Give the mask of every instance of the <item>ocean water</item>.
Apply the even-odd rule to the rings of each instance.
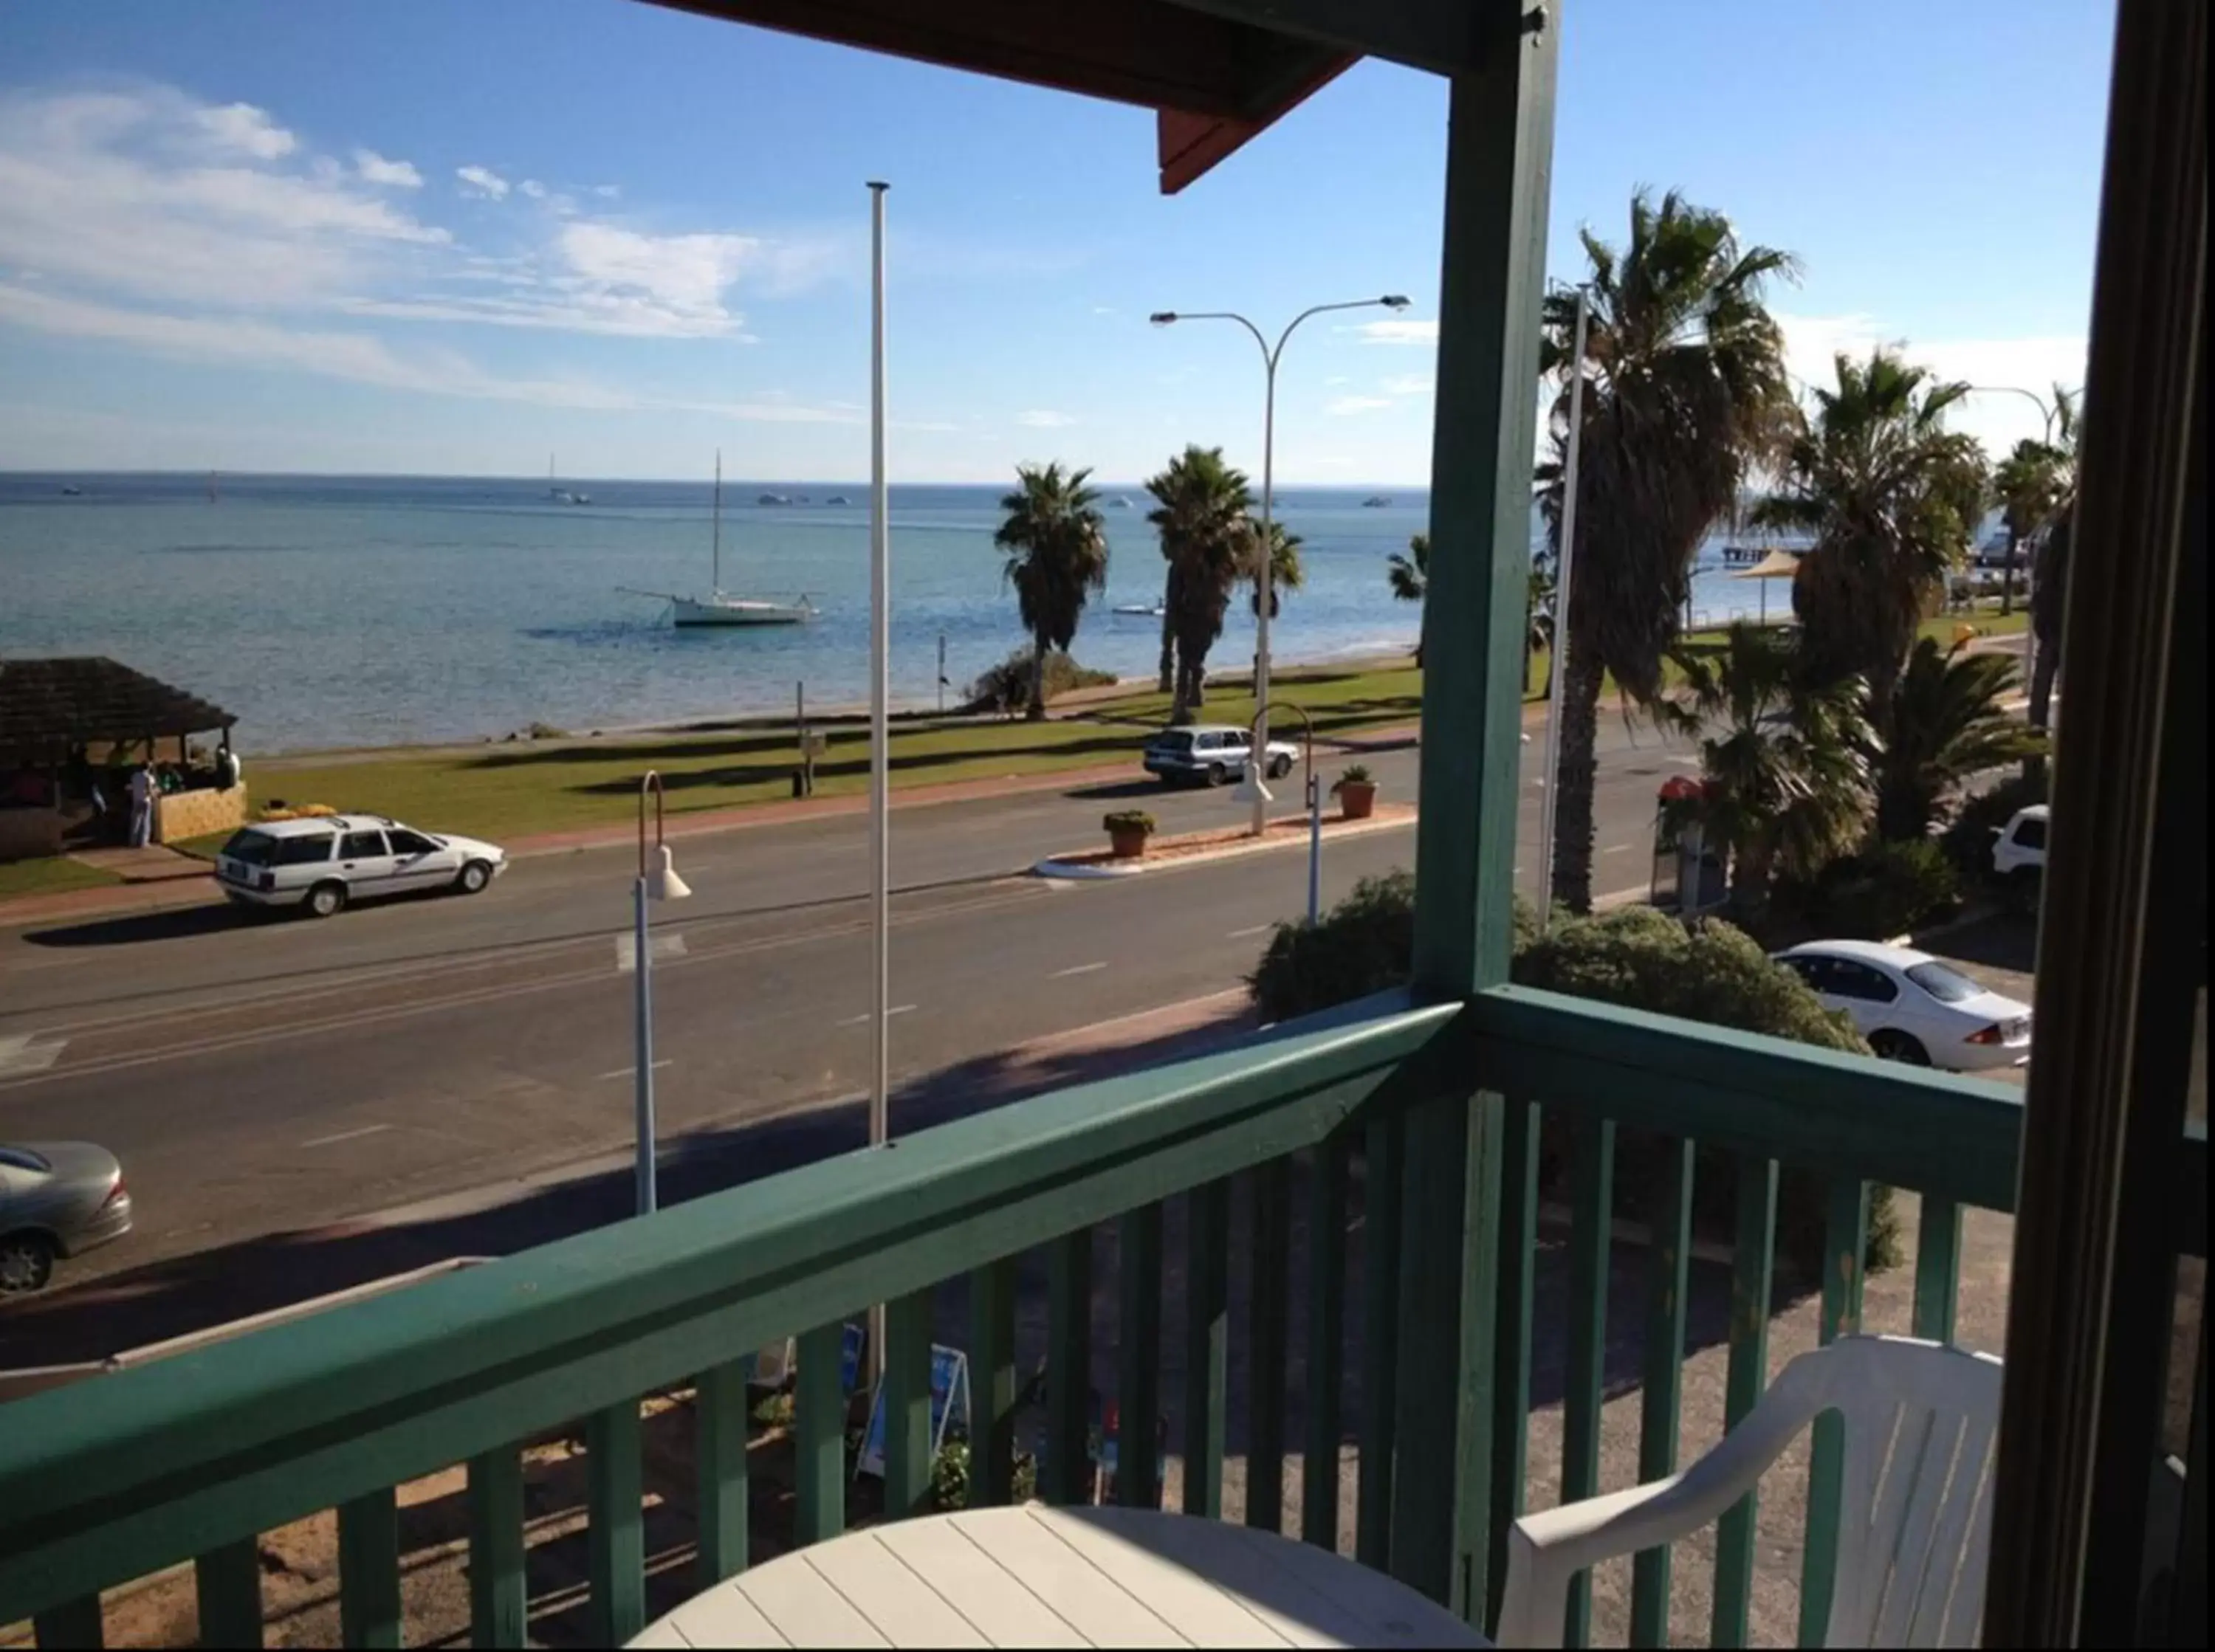
[[[726,481],[722,517],[724,588],[749,595],[810,597],[821,617],[801,627],[677,631],[664,606],[617,589],[704,593],[710,582],[711,490],[709,483],[564,480],[591,503],[561,505],[542,480],[222,476],[150,475],[58,475],[0,474],[0,657],[104,653],[216,701],[237,716],[241,745],[259,751],[489,737],[539,721],[579,731],[784,710],[801,682],[813,707],[850,707],[867,699],[868,644],[867,493],[862,484]],[[940,639],[954,698],[973,676],[1024,641],[991,541],[999,488],[898,486],[891,489],[892,690],[899,705],[935,705]],[[1304,541],[1305,588],[1285,597],[1272,637],[1279,662],[1322,662],[1412,647],[1419,614],[1389,594],[1384,560],[1427,524],[1427,495],[1394,489],[1387,506],[1365,506],[1368,490],[1288,489],[1277,512]],[[1074,651],[1084,664],[1137,676],[1154,670],[1159,621],[1111,609],[1158,599],[1163,566],[1141,488],[1104,487],[1112,553],[1108,597],[1087,610]],[[1759,593],[1715,569],[1696,581],[1696,612],[1752,611]],[[1242,597],[1211,658],[1218,667],[1244,666],[1253,653],[1253,615]],[[789,496],[792,505],[759,505],[764,492]]]

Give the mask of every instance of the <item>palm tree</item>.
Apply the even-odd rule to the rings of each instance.
[[[1893,695],[1924,615],[1963,551],[1987,496],[1988,474],[1981,448],[1973,438],[1944,429],[1945,415],[1970,387],[1937,380],[1881,347],[1862,364],[1841,354],[1835,358],[1836,389],[1817,390],[1814,420],[1790,444],[1780,492],[1756,504],[1754,523],[1812,534],[1814,541],[1794,578],[1793,601],[1805,633],[1807,669],[1819,677],[1862,676],[1868,682],[1876,726],[1887,729]]]
[[[1547,676],[1538,691],[1539,699],[1550,697],[1554,664],[1555,612],[1557,600],[1557,584],[1551,557],[1541,556],[1533,558],[1526,588],[1526,619],[1520,682],[1528,691],[1530,656],[1537,651],[1548,654]]]
[[[1429,544],[1427,534],[1418,533],[1411,535],[1407,554],[1392,554],[1388,560],[1388,579],[1394,597],[1421,605],[1427,595]],[[1422,664],[1422,646],[1420,632],[1414,658],[1419,670]]]
[[[2006,654],[1942,649],[1936,641],[1924,638],[1915,647],[1894,693],[1889,731],[1874,763],[1877,835],[1887,840],[1910,841],[1924,837],[1966,781],[1979,774],[2043,753],[2046,737],[2003,710],[2003,702],[2019,683],[2018,667]]]
[[[2074,493],[2076,410],[2071,392],[2054,385],[2055,426],[2044,441],[2024,437],[1993,470],[1994,491],[2002,507],[2009,542],[2003,595],[2003,613],[2013,612],[2016,571],[2019,550],[2048,530]]]
[[[1704,784],[1699,795],[1670,805],[1666,817],[1674,824],[1698,823],[1709,846],[1729,855],[1732,903],[1746,913],[1759,908],[1776,872],[1807,878],[1860,839],[1867,817],[1873,732],[1867,720],[1862,685],[1850,679],[1815,680],[1806,675],[1796,640],[1771,628],[1742,623],[1731,625],[1721,650],[1679,648],[1672,653],[1684,676],[1684,694],[1675,701],[1656,701],[1663,722],[1697,738]]]
[[[2080,419],[2077,399],[2055,385],[2055,499],[2041,541],[2035,548],[2031,597],[2031,621],[2035,652],[2029,688],[2028,720],[2031,727],[2042,732],[2049,730],[2052,687],[2061,664],[2062,615],[2075,529]],[[2026,765],[2026,774],[2034,778],[2042,769],[2042,757],[2033,757]]]
[[[1280,616],[1284,593],[1301,590],[1305,581],[1300,550],[1304,540],[1299,535],[1289,533],[1281,522],[1273,520],[1268,527],[1271,547],[1271,619]],[[1261,611],[1261,602],[1256,549],[1260,538],[1259,523],[1250,523],[1241,577],[1251,585],[1250,605],[1257,616]]]
[[[1175,643],[1172,721],[1187,721],[1203,701],[1206,654],[1222,630],[1232,589],[1248,563],[1252,532],[1246,516],[1252,499],[1246,475],[1224,462],[1221,448],[1205,449],[1193,444],[1145,485],[1158,504],[1147,518],[1158,531],[1168,570],[1164,601],[1165,644]]]
[[[1552,874],[1554,897],[1578,911],[1590,910],[1593,847],[1592,805],[1598,701],[1608,674],[1639,704],[1654,704],[1699,543],[1734,507],[1747,475],[1778,454],[1789,435],[1792,407],[1780,327],[1761,303],[1765,283],[1795,271],[1789,255],[1765,247],[1742,248],[1726,217],[1669,193],[1657,207],[1643,191],[1630,200],[1630,239],[1621,251],[1584,231],[1590,317],[1585,358],[1578,572],[1565,633],[1568,647]],[[1555,460],[1538,469],[1539,499],[1557,565],[1577,301],[1573,294],[1553,292],[1543,302],[1541,368],[1559,383],[1549,420]]]
[[[1085,485],[1089,469],[1064,470],[1058,462],[1041,466],[1018,465],[1016,487],[1000,500],[1004,519],[994,535],[994,545],[1006,555],[1003,577],[1016,591],[1021,618],[1033,641],[1028,718],[1040,720],[1046,715],[1045,670],[1049,652],[1071,646],[1088,595],[1105,590],[1109,551],[1095,493]]]

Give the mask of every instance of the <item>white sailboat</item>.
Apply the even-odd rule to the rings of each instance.
[[[712,523],[713,584],[709,594],[704,597],[667,594],[674,625],[678,627],[770,626],[803,623],[816,617],[817,611],[804,595],[795,602],[737,597],[723,591],[721,583],[720,533],[721,478],[720,450],[716,456]]]

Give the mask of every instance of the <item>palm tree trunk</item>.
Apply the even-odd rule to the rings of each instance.
[[[2014,528],[2010,524],[2003,566],[2002,615],[2011,615],[2015,610],[2015,581],[2019,538]]]
[[[1157,690],[1163,693],[1172,692],[1175,681],[1175,642],[1174,627],[1176,590],[1174,564],[1165,574],[1163,609]]]
[[[1563,699],[1555,806],[1555,837],[1551,854],[1553,899],[1580,915],[1592,910],[1594,834],[1593,817],[1598,709],[1604,674],[1604,664],[1593,650],[1573,651]]]
[[[1043,720],[1046,716],[1046,694],[1045,683],[1046,659],[1049,644],[1046,636],[1042,632],[1034,639],[1028,701],[1026,714],[1028,720]]]
[[[1733,912],[1742,918],[1756,915],[1765,903],[1770,884],[1774,856],[1770,843],[1758,839],[1739,846],[1732,854],[1729,898]]]
[[[2050,646],[2041,639],[2035,658],[2028,697],[2027,719],[2030,727],[2040,731],[2050,731],[2051,702],[2059,661],[2058,643]],[[2025,760],[2024,778],[2034,784],[2045,779],[2046,760],[2039,756]]]

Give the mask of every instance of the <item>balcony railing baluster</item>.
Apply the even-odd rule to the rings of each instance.
[[[1561,1502],[1565,1504],[1590,1498],[1598,1491],[1598,1456],[1604,1388],[1607,1309],[1611,1276],[1616,1124],[1587,1107],[1574,1113],[1571,1134],[1572,1225],[1568,1264],[1568,1341],[1563,1431],[1563,1465]],[[1588,1643],[1591,1606],[1590,1577],[1581,1574],[1572,1585],[1564,1624],[1564,1646],[1581,1649]]]
[[[1953,1200],[1932,1194],[1922,1199],[1917,1248],[1912,1333],[1918,1337],[1944,1343],[1953,1341],[1957,1306],[1963,1213],[1960,1206]]]
[[[696,1382],[695,1408],[697,1514],[696,1586],[703,1590],[744,1570],[748,1563],[750,1397],[748,1381],[750,1361],[743,1359],[721,1363],[701,1374]]]
[[[1308,1302],[1301,1534],[1305,1541],[1335,1551],[1338,1540],[1346,1260],[1345,1247],[1348,1136],[1340,1130],[1316,1146],[1311,1157],[1308,1214]]]
[[[589,1572],[594,1641],[602,1645],[620,1646],[644,1626],[641,1429],[639,1404],[635,1398],[599,1409],[586,1420]]]
[[[1641,1484],[1666,1478],[1676,1471],[1685,1335],[1695,1169],[1695,1144],[1689,1139],[1679,1141],[1660,1166],[1649,1243],[1648,1299],[1644,1343],[1639,1471]],[[1663,1647],[1668,1644],[1671,1550],[1666,1545],[1638,1554],[1634,1559],[1631,1645]]]
[[[1089,1454],[1093,1231],[1088,1225],[1048,1242],[1048,1349],[1046,1363],[1046,1423],[1040,1466],[1040,1495],[1048,1502],[1064,1506],[1089,1502],[1091,1470]]]
[[[399,1578],[396,1497],[394,1489],[386,1488],[341,1503],[337,1511],[340,1570],[341,1639],[347,1648],[398,1648],[402,1643],[402,1606]]]
[[[1121,1221],[1119,1265],[1120,1302],[1115,1473],[1116,1500],[1125,1507],[1153,1507],[1158,1505],[1160,1469],[1158,1444],[1163,1208],[1152,1202],[1128,1213]]]
[[[1274,1532],[1282,1531],[1287,1346],[1286,1319],[1289,1263],[1290,1159],[1281,1156],[1255,1167],[1250,1180],[1248,1462],[1245,1524]]]
[[[1726,1429],[1736,1428],[1758,1404],[1767,1384],[1768,1331],[1773,1283],[1779,1168],[1776,1159],[1742,1154],[1738,1160],[1726,1401]],[[1749,1492],[1719,1522],[1710,1641],[1717,1649],[1742,1648],[1748,1643],[1758,1492]]]
[[[884,1410],[884,1507],[887,1518],[898,1519],[927,1512],[930,1505],[933,1460],[931,1375],[934,1289],[928,1286],[887,1303]]]
[[[1017,1259],[1009,1256],[988,1263],[970,1274],[972,1423],[969,1507],[1007,1504],[1012,1497],[1015,1409],[1017,1388],[1014,1336]]]
[[[1362,1410],[1359,1443],[1356,1557],[1362,1563],[1382,1569],[1389,1563],[1398,1360],[1397,1288],[1400,1268],[1402,1184],[1405,1141],[1403,1120],[1395,1112],[1371,1117],[1366,1125],[1363,1204]]]
[[[801,1545],[827,1540],[841,1534],[844,1529],[846,1398],[840,1374],[844,1325],[837,1320],[802,1333],[797,1340],[795,1398],[796,1518],[795,1539]]]
[[[521,1448],[510,1445],[478,1454],[469,1460],[467,1485],[469,1589],[472,1646],[481,1648],[520,1648],[526,1643],[527,1620]],[[205,1645],[239,1645],[235,1628],[211,1636],[207,1631],[209,1587],[204,1577],[200,1588]],[[251,1610],[257,1636],[260,1628],[259,1567],[252,1569],[255,1594],[230,1613],[230,1621],[242,1628],[246,1609]]]
[[[1227,1399],[1229,1230],[1231,1189],[1229,1180],[1217,1180],[1193,1189],[1187,1196],[1187,1247],[1185,1381],[1183,1404],[1183,1513],[1218,1519],[1223,1512],[1223,1463]]]
[[[1841,1524],[1844,1446],[1843,1419],[1832,1412],[1818,1417],[1813,1430],[1798,1643],[1808,1647],[1821,1647],[1832,1603]],[[1862,1312],[1869,1202],[1868,1183],[1844,1175],[1831,1182],[1825,1222],[1819,1337],[1823,1345],[1858,1331]]]

